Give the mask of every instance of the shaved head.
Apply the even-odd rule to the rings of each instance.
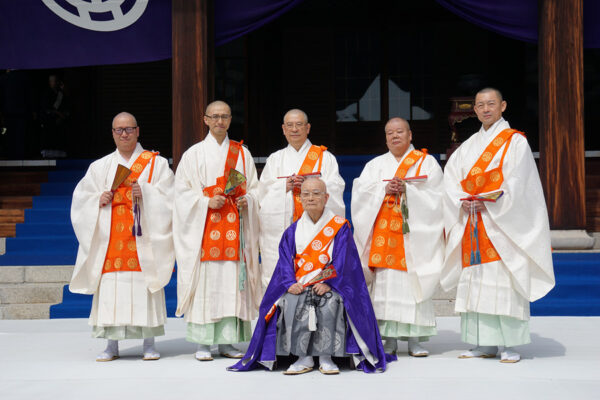
[[[126,112],[120,112],[113,118],[112,125],[113,129],[115,126],[115,121],[118,119],[123,118],[127,118],[131,121],[132,121],[135,126],[137,126],[137,121],[135,117],[130,113]]]
[[[477,95],[487,93],[495,93],[500,101],[501,103],[503,100],[503,96],[501,92],[497,89],[492,87],[485,87],[477,92],[476,95],[477,98]]]
[[[206,108],[205,114],[208,115],[212,112],[212,110],[218,107],[225,107],[229,110],[229,114],[231,114],[231,109],[229,105],[225,102],[220,100],[218,100],[210,103]]]
[[[320,178],[316,177],[307,177],[304,181],[301,186],[301,190],[305,190],[310,191],[315,190],[319,190],[324,193],[327,193],[327,190],[325,182]]]
[[[297,114],[301,115],[304,121],[304,123],[308,123],[308,118],[307,114],[303,111],[299,109],[292,109],[287,112],[286,113],[283,118],[283,122],[285,125],[286,119],[287,117],[293,114]]]
[[[388,125],[398,123],[403,123],[408,131],[412,130],[411,129],[408,121],[402,118],[398,117],[393,117],[395,118],[391,118],[386,124],[386,125],[384,129],[388,127]]]

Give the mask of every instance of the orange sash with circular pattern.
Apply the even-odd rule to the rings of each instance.
[[[524,133],[513,129],[505,129],[496,136],[486,148],[470,170],[465,179],[460,182],[463,190],[471,195],[475,195],[499,190],[503,181],[503,175],[502,171],[503,163],[507,150],[514,134],[520,134],[524,136]],[[478,242],[481,258],[481,264],[497,261],[501,259],[487,234],[481,217],[481,213],[477,212],[477,224]],[[465,268],[478,264],[471,264],[471,251],[474,245],[472,242],[471,216],[469,218],[463,234],[462,245],[462,267]],[[504,144],[504,149],[500,161],[499,166],[488,171],[486,169],[500,149]]]
[[[404,236],[402,230],[403,219],[400,207],[400,199],[394,195],[386,194],[383,201],[373,227],[373,235],[369,258],[369,267],[376,268],[386,268],[407,271],[405,256],[404,241]],[[415,177],[419,175],[421,167],[427,153],[427,149],[422,149],[422,151],[414,150],[405,157],[395,173],[395,177],[402,179],[406,176],[409,169],[421,160],[417,169]]]
[[[132,171],[125,181],[118,187],[114,193],[112,201],[111,230],[108,248],[105,259],[102,273],[107,273],[121,271],[141,271],[138,258],[136,244],[136,238],[132,233],[132,229],[134,222],[131,184],[136,181],[148,163],[152,160],[152,167],[148,181],[151,182],[155,158],[158,153],[147,151],[143,151],[130,168]]]
[[[302,175],[312,173],[317,162],[319,161],[317,172],[321,171],[323,152],[328,148],[324,146],[320,146],[312,145],[307,154],[299,170],[298,175]],[[297,221],[301,217],[303,212],[303,208],[302,204],[300,200],[300,188],[294,188],[293,193],[294,205],[293,222]]]
[[[207,187],[203,190],[204,196],[211,198],[217,195],[222,195],[227,197],[225,204],[219,209],[208,209],[202,243],[201,257],[201,261],[238,261],[240,244],[239,233],[240,224],[239,221],[239,212],[234,200],[246,194],[246,183],[239,185],[232,193],[225,195],[224,193],[230,170],[235,168],[237,164],[239,154],[242,153],[243,167],[245,173],[245,160],[241,141],[240,143],[230,140],[228,152],[225,167],[224,175],[218,178],[215,185]]]

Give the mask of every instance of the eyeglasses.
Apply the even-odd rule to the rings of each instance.
[[[115,134],[120,135],[125,132],[127,134],[131,134],[139,127],[135,126],[133,127],[117,128],[113,128],[112,130]]]
[[[231,115],[227,114],[220,114],[222,115],[216,114],[212,114],[214,115],[206,115],[206,117],[215,121],[221,119],[225,121],[230,119],[231,117]]]
[[[299,122],[293,123],[289,122],[284,124],[286,128],[291,129],[295,127],[299,129],[307,124],[303,122]]]
[[[325,192],[319,191],[313,191],[311,192],[301,192],[300,195],[301,197],[306,199],[311,197],[315,197],[315,198],[319,197],[324,194],[325,194]]]

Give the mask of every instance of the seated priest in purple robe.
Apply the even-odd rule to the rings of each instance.
[[[328,197],[325,183],[320,178],[310,178],[302,184],[300,196],[304,211],[300,219],[285,231],[279,244],[279,260],[261,303],[258,321],[248,349],[244,357],[236,364],[230,367],[230,371],[247,371],[262,366],[272,370],[276,361],[276,356],[298,355],[298,359],[283,374],[296,375],[311,371],[314,366],[313,356],[319,356],[319,370],[324,374],[336,374],[340,372],[331,357],[352,357],[355,366],[365,372],[384,372],[387,362],[397,359],[385,353],[357,251],[348,222],[325,207]]]

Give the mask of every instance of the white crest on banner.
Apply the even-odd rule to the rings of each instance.
[[[47,7],[58,16],[64,20],[72,24],[85,29],[104,32],[115,31],[128,27],[137,21],[145,11],[149,0],[135,0],[135,3],[125,15],[120,7],[126,0],[64,0],[78,10],[78,15],[74,14],[70,11],[57,4],[55,0],[42,0]],[[112,13],[112,19],[99,21],[92,19],[93,14],[100,14],[103,13]]]

